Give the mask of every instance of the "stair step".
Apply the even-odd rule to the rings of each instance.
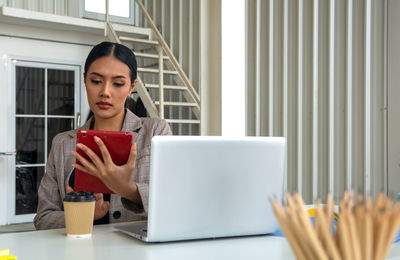
[[[158,55],[156,54],[152,54],[137,52],[134,53],[136,57],[147,58],[151,58],[158,59]],[[163,56],[163,59],[169,60],[169,57],[167,56]]]
[[[152,45],[157,45],[159,44],[158,41],[154,41],[146,39],[135,38],[131,37],[120,36],[119,38],[121,41],[130,42],[140,43]]]
[[[164,85],[163,87],[164,89],[179,90],[186,90],[188,89],[184,86],[168,85]],[[145,87],[148,88],[159,88],[159,85],[155,84],[145,84]]]
[[[169,123],[179,123],[194,124],[200,124],[200,120],[195,120],[179,119],[167,119],[165,120]]]
[[[198,105],[195,103],[179,102],[174,102],[164,101],[164,106],[179,106],[194,107]],[[159,105],[159,101],[155,101],[155,105]]]
[[[143,68],[138,68],[137,70],[138,72],[149,73],[157,73],[157,74],[159,73],[159,69],[155,69]],[[167,74],[178,75],[178,72],[177,71],[165,70],[164,69],[164,74]]]

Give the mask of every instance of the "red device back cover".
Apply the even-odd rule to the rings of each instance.
[[[91,130],[78,130],[77,143],[82,143],[88,147],[102,159],[102,156],[99,148],[94,140],[94,136],[98,137],[103,141],[109,152],[113,161],[117,165],[125,165],[129,156],[132,143],[132,133],[130,132],[107,131]],[[103,193],[108,194],[113,193],[101,180],[96,177],[76,169],[75,172],[75,191],[89,191],[97,193]],[[84,151],[77,149],[78,153],[88,160],[91,161]],[[77,159],[76,164],[81,164]]]

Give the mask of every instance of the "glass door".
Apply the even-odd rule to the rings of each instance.
[[[45,167],[53,138],[58,133],[76,128],[76,119],[80,112],[80,66],[76,66],[37,62],[13,60],[14,95],[15,107],[14,122],[10,122],[15,128],[14,135],[15,159],[11,171],[15,173],[12,193],[10,198],[12,207],[9,217],[11,223],[28,222],[32,220],[36,212],[38,200],[37,193],[40,183],[45,171]]]

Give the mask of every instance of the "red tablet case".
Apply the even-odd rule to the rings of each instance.
[[[78,130],[77,143],[82,143],[88,147],[102,159],[102,156],[99,148],[94,140],[94,136],[98,137],[103,141],[109,152],[113,161],[117,165],[125,165],[129,156],[132,143],[132,133],[130,132],[107,131],[89,130]],[[76,169],[75,174],[75,185],[74,189],[77,191],[89,191],[97,193],[103,193],[108,194],[113,193],[101,180],[96,177]],[[77,149],[78,153],[88,160],[91,161],[84,151]],[[81,164],[77,159],[76,164]]]

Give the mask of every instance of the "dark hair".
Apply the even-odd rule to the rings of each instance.
[[[99,58],[109,56],[113,56],[119,60],[124,63],[129,67],[130,71],[131,82],[133,83],[137,76],[137,65],[136,58],[132,50],[125,46],[121,44],[112,42],[107,42],[105,41],[93,47],[88,56],[85,63],[84,72],[84,77],[86,77],[88,69],[93,62]]]

